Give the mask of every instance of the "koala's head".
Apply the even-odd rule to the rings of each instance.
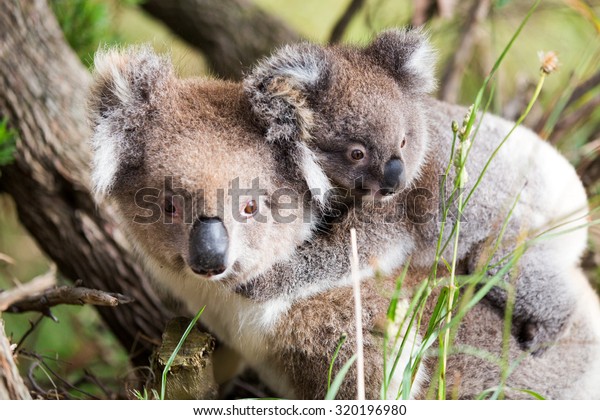
[[[250,122],[251,111],[240,84],[198,79],[181,80],[176,77],[169,59],[155,55],[147,46],[120,51],[110,50],[97,53],[95,60],[95,79],[90,98],[91,123],[94,130],[92,143],[94,151],[93,180],[98,199],[106,198],[115,205],[123,225],[133,244],[155,269],[167,270],[172,280],[181,274],[200,279],[242,281],[267,269],[277,260],[286,257],[309,235],[311,225],[303,219],[304,203],[288,181],[261,134]]]
[[[332,186],[350,190],[359,195],[372,194],[376,199],[392,195],[409,185],[418,175],[424,161],[428,142],[423,98],[436,87],[433,72],[435,54],[421,30],[389,30],[381,34],[365,48],[341,47],[325,47],[306,43],[284,47],[260,63],[245,80],[244,85],[256,116],[262,123],[268,140],[275,143],[286,144],[291,153],[296,155],[296,160],[311,188],[319,188],[322,193]],[[319,176],[311,162],[311,152],[315,157],[326,178]]]

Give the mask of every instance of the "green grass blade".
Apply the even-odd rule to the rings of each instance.
[[[189,334],[192,330],[203,312],[206,306],[203,306],[198,312],[188,326],[178,343],[175,349],[168,360],[163,371],[162,376],[161,387],[160,400],[165,400],[166,389],[167,375],[170,369],[175,358]]]
[[[333,400],[336,396],[349,370],[352,365],[356,360],[356,355],[353,355],[342,367],[336,376],[334,380],[325,397],[325,400]]]
[[[342,346],[345,342],[347,338],[347,334],[344,333],[340,338],[339,342],[333,356],[329,366],[328,373],[327,389],[328,393],[331,387],[331,382],[333,367],[336,360],[338,356],[340,350]]]

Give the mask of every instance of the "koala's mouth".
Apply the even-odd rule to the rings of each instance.
[[[230,267],[226,267],[218,269],[209,270],[201,269],[196,269],[188,264],[188,269],[200,280],[220,281],[231,276],[232,271]]]
[[[403,188],[398,188],[396,189],[391,191],[382,189],[376,191],[373,195],[374,200],[380,202],[385,202],[391,200],[395,197],[402,191],[405,189]]]
[[[190,267],[193,272],[198,275],[203,277],[210,278],[220,275],[225,273],[226,269],[225,267],[221,267],[210,270],[198,269],[191,267]]]
[[[385,202],[391,200],[404,190],[404,186],[393,189],[386,189],[382,188],[370,189],[362,188],[353,190],[353,195],[362,198],[368,198],[373,200],[376,202]]]

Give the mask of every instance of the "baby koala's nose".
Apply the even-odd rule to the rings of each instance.
[[[226,269],[226,263],[228,251],[228,236],[227,231],[220,218],[200,218],[195,222],[190,234],[189,245],[189,266],[195,273],[206,276],[210,276],[223,273]]]
[[[395,193],[399,188],[401,184],[402,179],[404,172],[404,165],[402,161],[398,158],[392,158],[385,164],[383,174],[383,178],[380,187],[381,187],[380,192],[383,195],[391,195]]]

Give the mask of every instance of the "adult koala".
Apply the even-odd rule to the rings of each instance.
[[[369,232],[373,245],[361,246],[361,258],[364,263],[385,250],[387,226],[383,221],[367,224],[349,217],[326,235],[312,240],[312,201],[306,180],[290,171],[282,148],[265,143],[240,84],[202,79],[177,80],[170,62],[147,48],[134,48],[122,51],[100,51],[95,58],[95,80],[90,99],[94,154],[93,179],[98,198],[112,203],[133,246],[157,284],[185,304],[183,310],[191,315],[206,304],[202,320],[221,341],[241,354],[271,387],[285,397],[321,398],[325,395],[327,368],[343,331],[351,336],[336,363],[338,368],[354,351],[351,289],[348,285],[348,228],[355,227],[362,239],[366,230],[379,227],[377,236]],[[597,354],[599,330],[588,318],[597,315],[597,301],[570,315],[566,337],[537,359],[523,353],[524,361],[509,378],[508,385],[538,390],[551,398],[591,397],[589,382],[600,377]],[[381,321],[386,319],[388,300],[377,287],[377,281],[363,282],[366,378],[368,398],[379,398],[383,374],[382,330],[395,333],[398,327]],[[462,327],[477,334],[464,336],[464,342],[473,346],[489,343],[503,331],[498,315],[482,306],[480,317]],[[450,366],[462,375],[463,398],[472,397],[484,386],[500,381],[496,371],[490,368],[469,369],[460,357]],[[403,377],[403,367],[410,362],[411,354],[403,354],[386,397],[396,397]],[[427,386],[428,364],[424,364],[414,377],[411,396],[419,397]],[[356,397],[352,371],[337,397],[352,398]],[[406,331],[417,343],[420,331]],[[415,274],[407,284],[418,282],[421,276]],[[546,386],[555,380],[561,391]],[[581,335],[591,342],[579,343]],[[521,354],[512,342],[511,350]]]
[[[452,165],[444,189],[440,186],[453,149],[451,121],[462,121],[467,112],[465,108],[440,102],[427,95],[435,87],[433,51],[421,30],[388,30],[365,47],[339,46],[324,47],[307,43],[284,47],[257,65],[245,81],[245,89],[268,141],[285,149],[316,194],[322,207],[344,212],[354,206],[375,206],[388,214],[390,251],[385,258],[388,269],[403,264],[412,255],[411,265],[425,269],[434,263],[441,222],[442,203],[455,181],[455,169]],[[515,271],[516,297],[514,304],[513,331],[525,348],[540,353],[563,332],[566,321],[575,308],[575,289],[570,278],[586,246],[587,230],[585,224],[588,211],[585,191],[573,167],[553,148],[528,129],[518,127],[486,168],[487,161],[512,128],[514,124],[486,113],[477,117],[482,121],[467,158],[465,191],[471,191],[485,167],[486,172],[462,215],[457,255],[471,274],[482,266],[491,266],[490,274],[496,273],[519,244],[528,243]],[[494,287],[487,296],[502,312],[507,302],[506,287]],[[444,243],[448,240],[459,215],[451,209],[444,231]],[[315,156],[320,172],[305,164],[308,156]],[[450,243],[443,256],[451,261],[454,250]],[[363,215],[371,210],[357,210]]]

